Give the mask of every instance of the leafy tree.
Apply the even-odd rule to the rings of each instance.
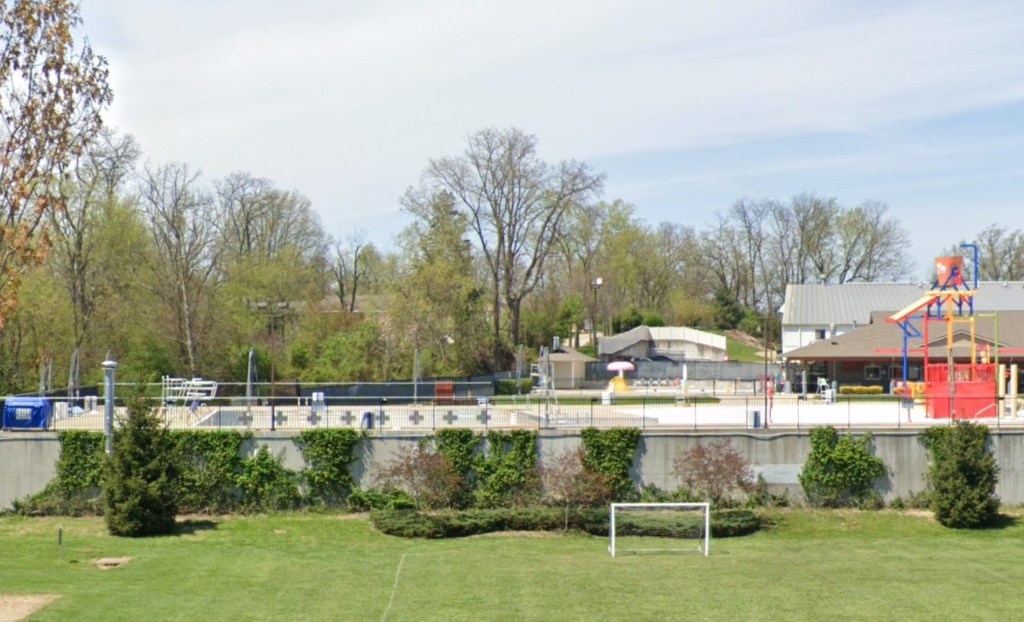
[[[814,428],[810,433],[811,451],[805,464],[798,477],[808,502],[815,507],[839,507],[865,499],[871,492],[874,481],[885,474],[885,468],[881,459],[873,455],[871,449],[871,436],[868,432],[858,439],[850,435],[841,435],[831,426]]]
[[[728,330],[736,328],[743,318],[743,310],[733,292],[725,287],[720,287],[715,291],[713,304],[714,308],[714,324],[715,328]]]
[[[420,353],[421,375],[431,376],[469,375],[486,370],[491,348],[486,319],[486,295],[468,239],[468,225],[455,208],[453,195],[443,191],[425,194],[408,191],[402,200],[405,209],[414,216],[414,221],[401,235],[403,252],[392,296],[388,300],[389,315],[400,325],[397,332],[406,339],[407,355],[404,359],[412,361],[417,348]]]
[[[958,421],[954,427],[930,428],[921,435],[921,440],[932,456],[927,477],[931,488],[930,500],[936,519],[944,526],[958,528],[975,528],[991,524],[998,514],[1000,502],[995,492],[999,471],[994,454],[986,445],[989,431],[986,426]]]
[[[308,382],[324,382],[383,381],[388,379],[385,353],[380,328],[373,320],[364,320],[350,330],[334,333],[325,340],[314,355],[310,367],[301,373],[301,378]]]
[[[64,199],[59,189],[72,160],[82,153],[101,128],[101,112],[111,101],[112,93],[107,83],[106,60],[94,55],[88,43],[77,46],[72,33],[81,23],[79,4],[68,0],[15,0],[0,3],[0,108],[4,121],[0,136],[0,243],[0,328],[15,307],[22,274],[27,267],[38,263],[47,253],[49,240],[43,229],[51,215],[64,208]]]
[[[579,337],[580,331],[587,314],[587,309],[582,296],[577,293],[573,293],[565,298],[558,312],[557,319],[557,334],[561,336],[570,336],[574,347],[579,347]]]
[[[174,442],[145,398],[138,397],[129,400],[127,417],[116,431],[112,443],[112,453],[107,460],[103,484],[103,497],[106,523],[110,534],[122,536],[144,536],[166,534],[173,529],[178,508],[176,495],[179,470],[176,465]]]
[[[448,191],[477,239],[491,278],[494,352],[494,365],[504,362],[501,314],[503,309],[507,310],[509,331],[512,344],[520,344],[520,316],[523,301],[538,285],[545,273],[545,265],[563,231],[568,213],[600,192],[603,185],[603,176],[593,174],[585,164],[573,161],[552,165],[538,158],[536,138],[517,129],[482,129],[469,137],[467,148],[462,156],[432,160],[423,176],[428,188]]]
[[[643,324],[643,317],[638,309],[634,306],[631,306],[623,312],[612,317],[612,328],[615,333],[622,333],[637,327]]]

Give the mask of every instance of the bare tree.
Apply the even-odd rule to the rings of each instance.
[[[586,468],[584,459],[585,451],[581,446],[574,451],[565,451],[546,457],[539,469],[544,500],[550,504],[564,507],[565,528],[568,528],[570,510],[574,507],[587,507],[603,505],[612,499],[613,493],[609,477]]]
[[[973,243],[978,247],[979,255],[978,275],[980,280],[993,281],[1017,281],[1024,280],[1024,233],[1019,229],[1011,230],[1004,225],[992,224],[979,232]],[[945,249],[944,255],[959,255],[967,251],[958,245]],[[973,255],[966,256],[965,268],[973,274]]]
[[[199,339],[203,307],[211,290],[216,284],[214,279],[218,260],[217,232],[214,226],[215,214],[213,199],[201,190],[198,183],[199,173],[193,172],[185,164],[172,164],[154,169],[147,169],[141,183],[140,191],[142,206],[147,216],[157,255],[154,269],[158,277],[159,294],[172,313],[175,335],[189,371],[194,377],[199,375]]]
[[[111,101],[112,93],[107,84],[106,61],[94,55],[88,43],[76,47],[72,32],[81,22],[78,4],[69,0],[16,0],[0,3],[0,328],[15,307],[21,275],[25,267],[41,260],[48,250],[48,235],[42,230],[51,214],[64,209],[59,188],[65,170],[76,156],[80,155],[101,127],[101,112]]]
[[[343,241],[335,242],[330,268],[334,280],[335,292],[343,309],[351,313],[355,312],[357,305],[357,297],[361,289],[367,287],[372,279],[375,267],[380,264],[380,256],[373,244],[366,241],[366,233],[358,230]]]
[[[296,192],[277,189],[269,179],[255,177],[247,172],[236,172],[217,182],[216,187],[218,211],[217,224],[228,256],[242,261],[260,263],[273,260],[287,249],[292,249],[307,262],[317,259],[325,252],[326,238],[319,220],[308,199]]]
[[[834,278],[837,282],[891,280],[907,276],[909,264],[905,250],[910,245],[907,233],[897,221],[886,217],[888,205],[875,201],[868,201],[843,213],[837,224],[837,245],[839,252],[836,258]]]
[[[507,310],[511,343],[518,344],[520,335],[520,313],[523,299],[536,288],[544,274],[544,265],[563,230],[564,219],[569,210],[585,204],[602,190],[604,176],[591,173],[585,164],[573,161],[551,165],[537,157],[537,139],[517,129],[484,129],[469,137],[466,152],[461,156],[432,160],[424,174],[424,181],[435,188],[448,190],[456,199],[478,240],[482,254],[490,271],[493,290],[493,308],[494,364],[498,365],[502,356],[501,322],[502,302]]]

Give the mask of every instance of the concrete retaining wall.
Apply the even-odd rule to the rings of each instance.
[[[679,483],[672,475],[673,460],[699,444],[729,440],[748,460],[756,472],[764,477],[772,492],[788,491],[792,495],[799,495],[797,476],[810,450],[808,432],[726,432],[710,433],[649,431],[643,433],[633,472],[634,480],[643,485],[655,485],[663,489],[675,489]],[[60,443],[54,433],[0,434],[0,508],[9,508],[12,501],[42,490],[55,475]],[[882,431],[873,433],[875,454],[882,458],[889,473],[875,486],[887,501],[898,496],[906,497],[925,488],[924,478],[927,468],[927,454],[914,431]],[[1024,430],[991,432],[991,443],[1001,469],[998,493],[1004,504],[1024,505]],[[353,475],[362,488],[372,486],[379,467],[393,459],[401,447],[414,445],[423,436],[415,433],[383,432],[370,437],[360,445],[358,462],[353,466]],[[264,443],[290,469],[298,470],[305,466],[301,454],[288,433],[261,433],[245,449],[251,452]],[[539,452],[541,459],[578,447],[581,443],[580,435],[563,431],[540,431]]]

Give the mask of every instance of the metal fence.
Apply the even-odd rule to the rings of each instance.
[[[955,419],[930,418],[924,400],[909,401],[893,396],[812,396],[748,394],[686,395],[658,390],[621,395],[595,394],[464,397],[440,400],[414,400],[410,397],[358,397],[296,396],[251,398],[225,397],[187,403],[168,403],[153,397],[153,407],[167,428],[205,430],[303,431],[308,429],[346,427],[377,432],[430,431],[446,428],[495,429],[577,429],[587,427],[635,427],[643,429],[689,430],[749,429],[754,430],[798,430],[829,425],[845,429],[912,428],[951,424]],[[103,430],[105,403],[103,397],[80,400],[52,399],[52,413],[45,428],[55,430]],[[1000,398],[989,416],[975,420],[993,427],[1024,426],[1024,407],[1018,399]],[[126,415],[124,404],[115,402],[115,421]],[[19,431],[6,425],[7,431]]]

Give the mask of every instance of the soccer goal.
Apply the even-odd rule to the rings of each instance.
[[[617,503],[611,505],[609,536],[610,540],[609,551],[614,558],[617,553],[665,553],[696,552],[708,555],[710,539],[710,503]]]

